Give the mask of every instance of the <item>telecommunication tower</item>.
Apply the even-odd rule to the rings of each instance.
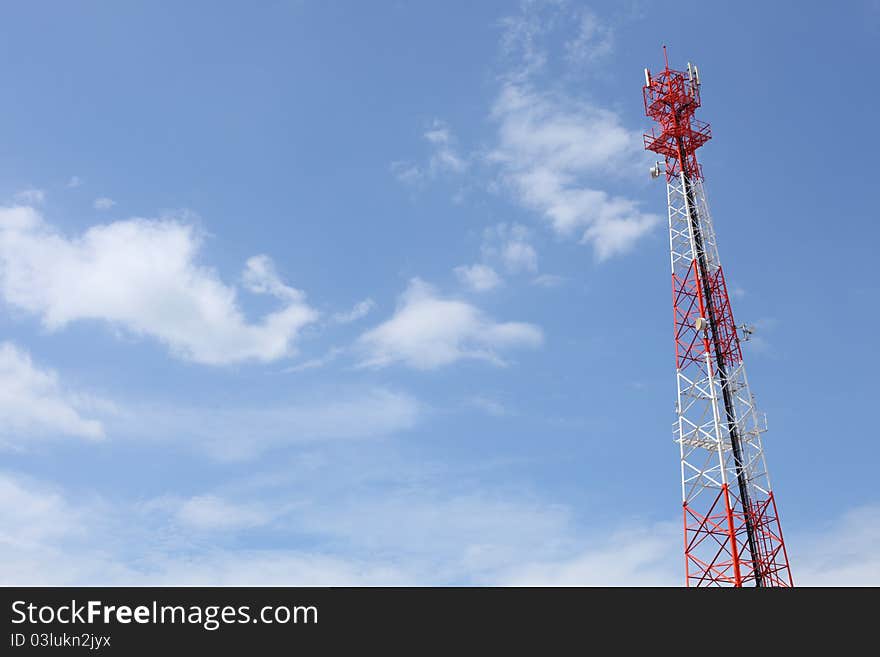
[[[644,103],[646,114],[658,124],[644,138],[645,148],[663,156],[665,164],[657,163],[650,171],[655,179],[665,172],[668,202],[677,393],[674,433],[680,452],[684,529],[685,582],[689,586],[723,586],[790,587],[793,583],[778,513],[763,450],[761,435],[766,429],[749,388],[737,326],[734,321],[696,151],[711,138],[710,126],[693,116],[700,105],[700,78],[698,68],[688,63],[687,71],[670,70],[667,58],[664,69],[656,75],[645,69]]]

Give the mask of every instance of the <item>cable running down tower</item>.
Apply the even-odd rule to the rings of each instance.
[[[711,138],[710,125],[695,118],[695,110],[701,106],[699,69],[689,63],[686,71],[670,70],[667,59],[664,70],[654,76],[645,68],[644,104],[646,115],[658,124],[645,137],[645,148],[664,157],[665,171],[659,161],[651,171],[653,178],[666,171],[677,389],[676,419],[673,430],[680,451],[684,530],[685,581],[687,586],[788,587],[793,585],[785,544],[764,455],[761,436],[767,424],[759,415],[747,381],[739,335],[734,321],[696,151]]]

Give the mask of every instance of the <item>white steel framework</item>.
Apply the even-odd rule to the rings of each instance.
[[[676,352],[677,400],[674,433],[680,448],[682,501],[684,514],[686,578],[688,586],[723,585],[791,586],[791,579],[760,435],[766,430],[751,394],[718,253],[716,239],[702,181],[690,178],[682,171],[668,178],[667,186]]]

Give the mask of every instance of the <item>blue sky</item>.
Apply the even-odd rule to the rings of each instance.
[[[876,189],[875,78],[880,12],[877,2],[736,4],[679,3],[676,15],[659,3],[548,2],[230,3],[35,3],[3,9],[0,48],[4,101],[0,106],[0,447],[0,580],[6,583],[481,584],[677,584],[681,582],[679,473],[671,431],[674,393],[665,190],[646,173],[653,158],[643,152],[642,67],[660,68],[665,42],[673,65],[698,62],[703,79],[703,114],[716,136],[700,153],[737,321],[758,327],[746,350],[750,381],[769,420],[766,449],[797,583],[880,583],[876,432],[863,412],[876,398]]]

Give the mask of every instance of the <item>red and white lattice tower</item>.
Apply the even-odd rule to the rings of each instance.
[[[671,258],[677,393],[675,439],[680,447],[683,506],[686,585],[691,586],[793,586],[777,509],[764,456],[761,434],[767,429],[759,416],[747,379],[740,342],[732,312],[696,152],[712,136],[709,125],[693,117],[700,104],[700,72],[688,63],[688,71],[670,70],[667,59],[665,70],[653,75],[645,69],[644,101],[646,114],[658,124],[645,138],[645,148],[665,157]],[[659,163],[651,172],[656,178],[663,171]]]

